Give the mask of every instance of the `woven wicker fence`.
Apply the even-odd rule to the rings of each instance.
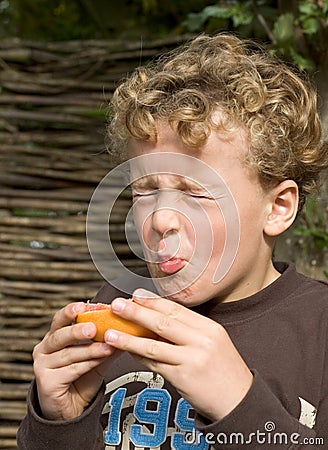
[[[41,43],[12,40],[0,42],[0,226],[0,448],[16,449],[16,429],[26,410],[25,402],[28,386],[33,376],[31,352],[34,346],[44,335],[54,312],[68,302],[88,299],[93,296],[103,281],[92,263],[88,250],[85,235],[86,212],[90,198],[97,184],[113,165],[104,145],[106,105],[118,80],[145,60],[175,46],[186,37],[142,44],[127,42],[93,41],[54,43]],[[111,216],[111,236],[116,252],[127,267],[133,268],[139,265],[124,239],[124,220],[130,205],[129,199],[122,194]]]
[[[104,146],[106,107],[117,81],[142,62],[175,46],[187,38],[183,36],[177,39],[160,40],[142,44],[127,42],[93,41],[54,43],[41,43],[12,40],[0,41],[0,306],[0,449],[16,449],[16,429],[26,410],[26,392],[33,376],[31,352],[34,346],[44,335],[55,311],[70,301],[91,299],[103,281],[91,261],[85,235],[86,213],[91,195],[101,179],[114,166]],[[119,198],[111,215],[111,238],[116,252],[127,267],[134,268],[140,264],[125,241],[124,222],[130,206],[130,199],[123,194]],[[281,253],[295,250],[283,240]]]

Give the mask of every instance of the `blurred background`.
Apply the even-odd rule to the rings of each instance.
[[[202,32],[232,31],[243,37],[251,37],[265,44],[270,51],[307,72],[318,88],[321,119],[326,134],[328,127],[328,0],[290,1],[252,0],[248,1],[152,0],[0,0],[0,322],[0,449],[15,449],[17,427],[25,412],[26,391],[33,376],[31,353],[33,347],[44,335],[54,312],[68,302],[91,299],[103,282],[90,257],[85,235],[85,224],[88,204],[96,186],[115,164],[106,150],[105,141],[108,102],[119,80],[136,67]],[[275,253],[276,259],[286,259],[294,262],[300,271],[324,280],[328,279],[328,227],[327,184],[326,179],[319,199],[310,199],[291,230],[279,240]],[[129,248],[125,235],[125,220],[131,204],[128,190],[124,190],[115,204],[110,220],[109,227],[115,251],[125,266],[133,270],[142,264]],[[118,274],[115,264],[108,259],[114,277]],[[113,187],[119,186],[122,180],[112,179]]]

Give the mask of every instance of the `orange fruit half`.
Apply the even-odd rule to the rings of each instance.
[[[95,341],[104,342],[104,334],[109,328],[140,337],[155,338],[155,334],[146,328],[131,321],[124,319],[112,312],[111,305],[99,303],[96,304],[88,303],[86,311],[77,315],[76,319],[76,323],[93,322],[97,328],[97,332],[93,340]]]

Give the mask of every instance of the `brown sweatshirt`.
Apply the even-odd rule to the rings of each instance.
[[[296,272],[293,266],[277,263],[276,267],[282,274],[274,283],[252,296],[235,302],[219,304],[211,300],[195,308],[197,312],[218,322],[225,327],[238,350],[254,374],[253,385],[241,403],[224,419],[216,423],[211,423],[199,416],[174,388],[159,375],[140,365],[127,353],[123,353],[112,368],[102,388],[94,400],[79,418],[67,421],[50,421],[42,418],[37,399],[36,384],[32,384],[28,399],[28,414],[21,424],[18,434],[18,445],[20,450],[94,450],[175,449],[179,450],[236,449],[300,449],[304,447],[311,449],[328,449],[328,366],[327,343],[328,305],[328,284],[310,279]],[[106,284],[99,292],[94,301],[109,302],[117,296],[117,290]],[[220,398],[213,397],[213,402],[219,402]],[[212,367],[204,367],[208,372]]]

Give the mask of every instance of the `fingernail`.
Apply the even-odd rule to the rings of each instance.
[[[84,310],[85,308],[85,303],[81,302],[76,304],[75,304],[73,308],[73,312],[77,314],[78,313]]]
[[[112,330],[110,330],[105,333],[105,341],[108,342],[114,343],[117,342],[119,335],[116,331]]]
[[[144,289],[140,288],[137,288],[133,293],[133,297],[135,297],[138,299],[147,299],[156,298],[156,294],[153,293]]]
[[[82,328],[82,332],[85,337],[89,338],[93,336],[95,331],[94,325],[92,324],[87,324]]]
[[[116,312],[121,312],[125,309],[126,305],[126,301],[122,299],[116,299],[112,302],[111,306],[113,311]]]

